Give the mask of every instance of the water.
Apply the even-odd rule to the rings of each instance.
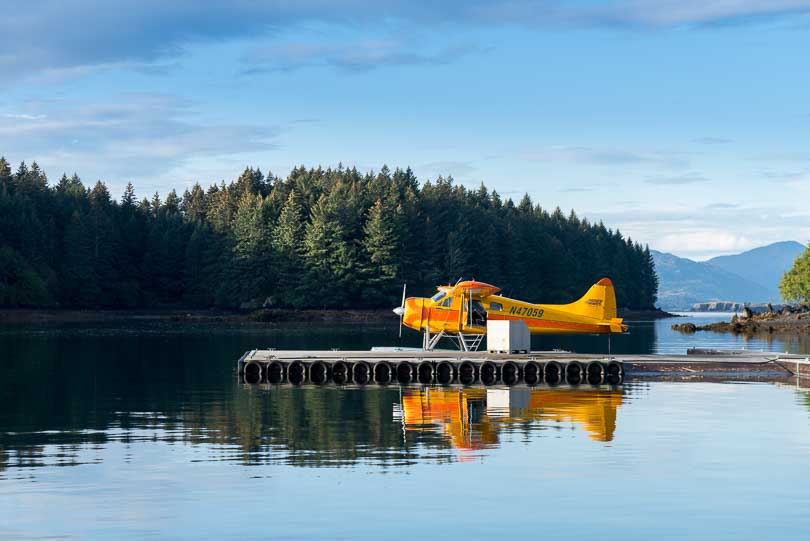
[[[0,539],[62,538],[416,539],[420,538],[483,539],[516,535],[568,540],[586,535],[604,538],[647,539],[652,531],[657,538],[805,538],[810,524],[810,495],[802,482],[810,472],[810,394],[804,390],[777,384],[632,382],[619,389],[538,389],[534,390],[371,387],[360,390],[329,388],[281,388],[269,390],[239,386],[234,373],[235,361],[244,350],[259,347],[294,348],[360,348],[396,344],[396,325],[340,326],[285,325],[276,327],[141,322],[100,325],[5,326],[0,338]],[[740,347],[809,353],[807,342],[795,339],[750,340],[714,333],[682,335],[669,330],[672,320],[631,323],[632,334],[613,338],[612,351],[643,352],[684,351],[688,347]],[[604,337],[544,338],[533,346],[602,352],[608,348]],[[404,345],[418,345],[418,337],[409,332]]]

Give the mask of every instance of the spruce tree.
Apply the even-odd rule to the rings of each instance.
[[[80,213],[77,209],[72,215],[65,229],[64,238],[62,277],[60,288],[60,300],[62,304],[69,306],[97,306],[99,302],[100,291],[93,263],[93,245],[89,230]]]
[[[397,235],[395,225],[397,217],[397,209],[384,206],[382,201],[378,199],[370,209],[364,230],[363,247],[366,259],[366,265],[364,271],[366,278],[366,285],[363,289],[364,301],[373,306],[384,306],[396,302],[396,284],[400,258],[399,254],[401,242]]]
[[[29,263],[25,258],[10,246],[0,245],[0,306],[21,307],[42,307],[52,304],[52,299],[43,279]]]
[[[357,270],[356,247],[346,239],[346,231],[340,219],[342,214],[340,202],[334,198],[323,195],[313,209],[311,215],[311,220],[306,229],[304,244],[305,260],[308,272],[306,282],[310,305],[334,308],[346,307],[346,300],[357,296],[356,284],[353,280]]]
[[[196,220],[193,225],[193,229],[185,248],[185,255],[183,279],[183,298],[185,302],[197,306],[210,306],[214,304],[215,297],[214,292],[221,283],[223,278],[220,273],[221,269],[217,265],[216,251],[211,250],[218,244],[209,226],[200,220]]]
[[[306,222],[303,206],[296,191],[292,190],[282,208],[278,219],[272,233],[272,241],[274,257],[274,267],[277,279],[277,291],[278,301],[284,304],[296,307],[300,307],[306,304],[305,285],[303,278],[304,262],[304,245]]]
[[[96,303],[100,305],[111,306],[119,304],[120,300],[116,298],[121,270],[119,266],[121,257],[118,230],[115,226],[111,197],[105,184],[99,181],[89,193],[89,202],[88,231],[92,245],[92,262],[94,274],[98,281],[100,297]]]
[[[173,188],[169,193],[163,206],[167,212],[176,213],[180,212],[180,200],[175,190]]]
[[[12,175],[10,165],[4,157],[0,156],[0,197],[4,197],[8,195],[12,182]]]
[[[234,245],[233,246],[234,262],[232,279],[238,302],[257,300],[263,301],[271,293],[272,275],[272,258],[270,232],[265,222],[262,211],[262,196],[246,191],[242,196],[237,207],[233,228]]]
[[[199,183],[195,183],[191,190],[184,193],[181,209],[186,217],[192,221],[199,221],[204,220],[206,212],[206,195]]]
[[[150,205],[151,213],[155,219],[158,217],[160,210],[162,206],[160,197],[158,192],[156,191],[153,196]]]
[[[121,203],[123,207],[127,209],[131,209],[135,207],[137,200],[135,193],[133,184],[129,181],[122,196]]]

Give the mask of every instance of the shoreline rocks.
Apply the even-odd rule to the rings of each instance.
[[[763,312],[754,312],[746,306],[740,316],[735,314],[729,322],[716,322],[704,325],[697,325],[693,323],[673,324],[672,329],[686,334],[690,334],[701,331],[724,332],[749,335],[760,334],[788,333],[797,334],[810,334],[810,305],[806,304],[795,306],[784,305],[777,310],[769,304]]]

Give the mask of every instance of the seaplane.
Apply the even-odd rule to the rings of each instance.
[[[582,298],[567,304],[534,304],[498,295],[502,290],[496,286],[475,280],[459,281],[454,285],[439,286],[435,295],[429,298],[414,297],[406,298],[406,286],[403,286],[402,304],[393,310],[400,318],[400,337],[403,325],[423,333],[423,350],[433,350],[442,338],[449,338],[461,351],[476,351],[487,331],[487,320],[523,320],[532,334],[616,334],[626,332],[628,328],[617,315],[616,301],[613,283],[607,278],[602,278],[589,289]]]

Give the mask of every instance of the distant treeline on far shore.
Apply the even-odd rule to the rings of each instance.
[[[539,302],[568,302],[580,297],[593,282],[606,275],[614,280],[620,307],[652,308],[657,294],[657,279],[649,249],[623,237],[620,232],[556,210],[549,212],[525,196],[518,204],[484,188],[470,190],[445,177],[420,184],[410,169],[361,174],[355,169],[295,168],[285,180],[248,167],[237,180],[204,188],[197,184],[179,196],[175,191],[138,200],[130,183],[120,198],[113,197],[103,181],[86,188],[76,175],[51,183],[36,163],[13,170],[5,159],[0,159],[0,306],[126,307],[192,306],[233,308],[264,303],[297,308],[364,308],[397,306],[403,282],[412,295],[429,295],[436,285],[471,277],[501,286],[507,295]]]

